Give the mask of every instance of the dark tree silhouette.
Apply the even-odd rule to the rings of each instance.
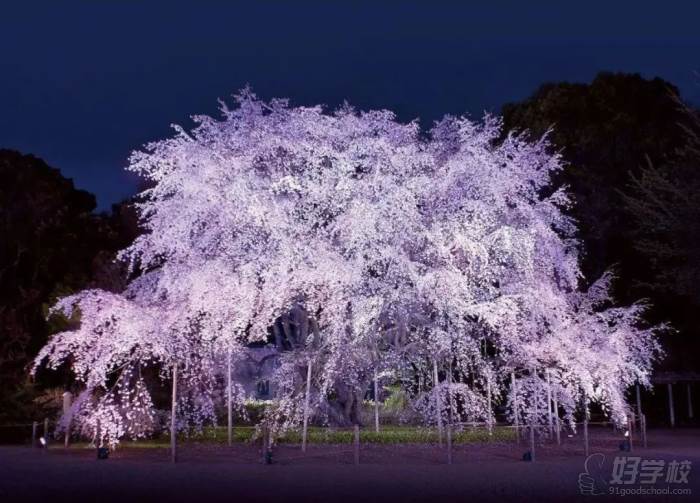
[[[696,303],[689,303],[689,295],[697,295],[697,269],[689,271],[697,245],[698,200],[697,182],[689,183],[690,178],[697,180],[697,160],[688,162],[697,153],[692,147],[692,113],[680,106],[679,92],[673,85],[658,78],[647,80],[636,74],[601,73],[589,84],[560,83],[542,85],[532,97],[520,103],[506,105],[503,110],[505,131],[529,131],[530,135],[539,136],[551,129],[550,139],[561,152],[568,165],[560,176],[569,185],[576,204],[571,213],[579,222],[580,237],[585,246],[582,268],[588,280],[595,278],[608,266],[615,263],[619,278],[615,285],[615,296],[623,302],[642,296],[651,298],[654,307],[650,312],[650,321],[669,320],[686,337],[670,336],[664,341],[669,354],[664,366],[697,368],[698,363],[684,356],[683,345],[693,338],[700,320]],[[663,204],[672,204],[671,214],[665,215]],[[681,290],[681,285],[696,289],[694,294]]]
[[[689,367],[697,366],[697,351],[700,345],[697,328],[700,324],[700,237],[700,118],[697,111],[678,101],[678,107],[687,116],[682,125],[687,138],[686,145],[665,162],[656,165],[650,160],[639,174],[631,174],[629,184],[622,195],[626,210],[633,218],[629,231],[635,248],[649,266],[648,276],[640,286],[650,291],[661,309],[673,315],[675,325],[684,337],[668,342],[673,364]]]
[[[0,150],[0,383],[0,420],[26,418],[35,390],[27,381],[27,364],[46,341],[58,320],[46,321],[47,307],[58,297],[95,283],[104,288],[119,289],[124,273],[113,263],[114,251],[124,246],[136,230],[127,207],[117,207],[112,215],[95,215],[95,196],[85,191],[76,189],[71,181],[36,157],[9,150]]]
[[[552,128],[550,137],[553,143],[560,148],[568,166],[561,176],[570,187],[576,203],[573,213],[580,223],[580,236],[586,244],[583,270],[589,280],[596,278],[611,264],[619,264],[623,278],[629,274],[637,276],[638,259],[628,235],[629,217],[622,210],[622,199],[618,191],[626,187],[630,172],[638,174],[649,158],[655,163],[661,162],[683,145],[685,138],[678,124],[683,119],[676,102],[678,91],[674,86],[660,79],[646,80],[638,75],[600,73],[591,84],[576,84],[564,83],[543,85],[532,97],[521,103],[510,104],[503,107],[504,125],[506,130],[528,130],[532,136],[540,136]],[[632,298],[627,282],[618,285],[617,294]]]

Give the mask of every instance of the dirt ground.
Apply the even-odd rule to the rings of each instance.
[[[191,443],[180,448],[178,464],[171,464],[168,449],[121,449],[113,452],[108,460],[98,461],[93,449],[33,449],[26,447],[0,447],[0,502],[29,501],[196,501],[275,502],[298,501],[310,502],[425,501],[450,503],[457,501],[544,501],[591,500],[700,501],[700,430],[651,430],[647,450],[635,445],[632,453],[619,452],[620,436],[606,429],[592,430],[590,452],[604,454],[603,479],[609,480],[614,458],[618,456],[639,457],[643,460],[691,461],[688,483],[668,484],[662,480],[653,486],[627,485],[627,489],[638,487],[690,490],[691,494],[639,495],[610,495],[608,486],[602,487],[607,496],[581,495],[578,475],[585,471],[582,438],[565,436],[561,448],[551,443],[536,446],[536,462],[524,462],[522,458],[526,445],[495,443],[456,445],[453,450],[453,463],[448,466],[446,449],[435,445],[362,445],[360,452],[360,464],[355,466],[352,445],[311,445],[305,454],[297,445],[275,446],[272,465],[263,465],[259,446],[238,444],[231,447]]]

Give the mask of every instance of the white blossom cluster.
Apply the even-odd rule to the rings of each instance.
[[[153,407],[142,380],[132,378],[145,367],[155,368],[166,381],[177,364],[182,391],[177,402],[183,429],[214,420],[214,392],[223,362],[241,353],[250,342],[265,341],[281,316],[291,319],[303,340],[283,354],[276,373],[277,393],[267,421],[281,428],[299,426],[306,391],[305,368],[312,367],[311,407],[321,415],[334,395],[364,395],[376,371],[402,382],[415,408],[427,421],[493,421],[495,404],[507,403],[511,419],[522,424],[544,424],[553,399],[569,422],[582,402],[599,402],[617,422],[629,413],[624,391],[633,383],[647,384],[652,362],[660,352],[653,333],[665,327],[642,328],[643,304],[615,308],[609,294],[611,274],[582,291],[574,223],[564,213],[570,202],[564,188],[552,187],[552,175],[562,168],[559,156],[548,153],[546,140],[530,144],[514,134],[501,138],[500,121],[488,116],[479,123],[448,115],[426,133],[415,123],[399,123],[390,111],[359,112],[346,105],[332,114],[319,107],[290,107],[285,100],[261,101],[247,89],[236,96],[236,109],[221,104],[222,119],[194,116],[197,126],[132,154],[130,169],[152,182],[138,206],[145,232],[121,254],[137,277],[121,295],[93,289],[63,299],[53,308],[69,315],[79,309],[80,328],[56,334],[36,358],[36,366],[68,363],[86,390],[80,404],[95,434],[112,444],[152,424]]]

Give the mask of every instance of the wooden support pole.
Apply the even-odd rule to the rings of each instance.
[[[449,411],[448,412],[448,421],[451,426],[453,419],[453,415],[455,411],[453,396],[452,392],[453,376],[452,364],[450,363],[448,366],[447,382],[448,386],[447,390]]]
[[[552,396],[550,374],[550,369],[545,369],[546,382],[547,390],[546,388],[547,400],[547,411],[548,431],[550,440],[553,435],[553,426],[552,403]]]
[[[310,358],[307,363],[307,371],[306,390],[304,406],[303,428],[302,435],[302,452],[306,451],[307,444],[308,424],[309,417],[310,397],[311,380],[312,372],[312,363]]]
[[[643,447],[646,449],[647,447],[647,439],[646,420],[646,416],[642,413],[641,420],[641,430]]]
[[[37,447],[37,437],[38,423],[37,421],[33,421],[32,426],[32,447],[35,448]]]
[[[446,432],[447,442],[447,462],[450,466],[452,463],[452,426],[451,422],[447,424]]]
[[[268,459],[267,458],[268,463],[271,463],[273,440],[272,441],[273,433],[272,435],[273,429],[268,427],[267,431],[266,448]]]
[[[516,433],[516,442],[520,445],[520,437],[519,414],[518,400],[517,389],[517,385],[515,377],[515,372],[511,372],[511,378],[513,398],[513,408],[514,422]]]
[[[442,404],[439,387],[437,361],[433,359],[433,372],[434,388],[436,392],[436,416],[438,432],[439,442],[439,446],[442,447],[443,430],[442,417]]]
[[[360,436],[359,425],[355,424],[354,427],[354,464],[359,466],[360,462]]]
[[[271,456],[272,442],[272,431],[270,427],[266,426],[264,430],[263,443],[263,464],[271,464],[272,460]]]
[[[556,439],[557,445],[561,445],[561,430],[559,414],[559,407],[557,395],[558,394],[554,393],[553,398],[554,417],[555,421],[555,429]]]
[[[667,383],[668,394],[669,416],[670,425],[672,428],[675,427],[675,415],[674,411],[673,392],[673,387],[672,383]]]
[[[375,432],[379,433],[380,429],[379,422],[379,391],[377,370],[375,366],[374,373],[374,406]]]
[[[176,422],[177,393],[178,366],[176,362],[173,366],[172,398],[171,401],[171,430],[170,434],[171,438],[171,463],[177,463],[177,441],[176,437],[177,433]]]
[[[63,392],[63,416],[65,424],[64,443],[64,448],[68,448],[69,446],[71,430],[71,424],[72,422],[71,413],[72,395],[69,391]]]
[[[487,374],[487,401],[488,415],[487,422],[488,432],[489,436],[493,436],[492,411],[492,394],[490,376],[491,375]]]
[[[453,376],[452,363],[450,360],[448,367],[448,393],[449,407],[448,422],[446,430],[447,450],[447,458],[448,464],[452,464],[452,432],[453,416],[455,408],[454,405],[452,391],[452,380]]]
[[[269,435],[269,427],[267,424],[263,423],[261,434],[261,464],[268,464]]]
[[[589,412],[587,396],[584,391],[583,399],[584,411],[583,417],[584,449],[584,453],[587,458],[589,455],[589,437],[588,430]]]
[[[636,395],[636,404],[638,420],[642,421],[641,420],[642,413],[641,400],[641,394],[640,385],[636,383],[635,387]]]
[[[692,400],[692,394],[691,383],[687,383],[687,394],[688,414],[688,418],[693,420],[694,414]]]
[[[627,425],[628,438],[629,446],[629,451],[633,453],[633,441],[632,428],[634,421],[630,418],[628,418]]]
[[[539,421],[538,412],[539,414],[539,400],[540,396],[539,389],[537,389],[533,397],[533,401],[532,401],[530,413],[532,418],[530,422],[531,425],[537,424]],[[538,377],[537,373],[536,368],[532,368],[530,371],[531,376]]]
[[[48,447],[50,439],[49,430],[49,419],[45,417],[43,427],[43,436],[46,443],[44,447]]]
[[[534,425],[530,424],[529,428],[530,438],[530,447],[531,461],[534,462],[535,460],[535,438]]]
[[[232,447],[233,441],[233,429],[232,406],[232,359],[231,348],[229,347],[227,358],[227,427],[228,445]]]

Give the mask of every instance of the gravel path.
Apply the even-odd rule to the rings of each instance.
[[[39,501],[50,503],[57,501],[190,501],[275,502],[298,501],[310,502],[375,501],[387,502],[526,501],[619,500],[620,496],[581,496],[577,479],[585,464],[579,438],[568,438],[561,448],[551,445],[538,447],[536,463],[520,461],[526,447],[503,444],[486,444],[455,447],[453,465],[446,465],[446,453],[436,446],[416,445],[366,445],[361,449],[361,465],[354,466],[351,446],[311,446],[306,455],[296,446],[280,446],[275,449],[273,466],[262,465],[257,447],[237,444],[232,448],[208,445],[188,445],[180,450],[180,463],[172,466],[166,449],[122,449],[112,454],[107,461],[96,461],[94,450],[59,448],[44,450],[21,447],[0,447],[0,502]],[[672,501],[700,501],[700,434],[699,430],[651,431],[649,448],[621,454],[617,449],[618,439],[606,431],[593,432],[591,452],[604,453],[609,464],[616,455],[640,456],[644,459],[692,461],[688,484],[674,484],[673,488],[688,488],[694,493],[688,496],[624,496],[625,500]]]

